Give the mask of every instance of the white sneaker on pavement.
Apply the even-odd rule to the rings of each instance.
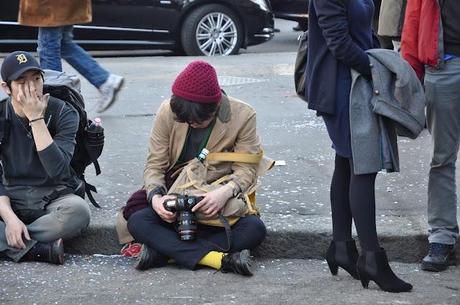
[[[106,111],[110,107],[111,107],[117,98],[117,94],[121,88],[123,84],[124,78],[121,76],[113,74],[110,74],[106,82],[99,87],[100,99],[99,97],[98,105],[96,111],[99,113]]]

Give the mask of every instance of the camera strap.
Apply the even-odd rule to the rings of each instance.
[[[218,217],[225,231],[227,239],[227,248],[224,248],[217,244],[208,240],[206,242],[212,245],[218,249],[222,252],[229,253],[230,249],[231,251],[232,241],[231,243],[232,236],[231,227],[227,219],[222,214],[218,214]]]
[[[224,227],[226,234],[227,238],[227,242],[228,248],[226,249],[220,249],[225,252],[229,252],[231,248],[231,236],[232,238],[231,228],[229,223],[227,219],[221,214],[219,214],[219,219],[222,223]]]

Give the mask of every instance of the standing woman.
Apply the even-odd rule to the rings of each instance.
[[[340,266],[356,279],[360,279],[365,289],[371,279],[382,289],[391,292],[403,292],[412,290],[412,285],[403,281],[396,276],[391,269],[384,249],[380,247],[376,230],[375,205],[375,183],[376,173],[355,175],[353,171],[349,115],[349,99],[352,80],[351,69],[358,71],[367,79],[371,79],[370,60],[364,51],[379,46],[378,41],[373,33],[372,24],[374,5],[372,0],[310,0],[309,5],[309,33],[306,89],[310,109],[316,110],[318,115],[322,116],[336,153],[335,164],[330,193],[333,229],[333,239],[325,256],[332,274],[336,275]],[[355,242],[352,238],[352,220],[354,220],[360,243],[362,252],[358,260],[358,253]]]

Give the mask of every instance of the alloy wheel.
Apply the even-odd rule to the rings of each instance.
[[[196,31],[196,40],[199,48],[203,54],[209,56],[230,55],[237,43],[238,39],[238,32],[236,24],[229,16],[221,12],[212,12],[203,17],[198,24]]]

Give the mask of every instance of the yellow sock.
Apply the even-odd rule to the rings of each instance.
[[[221,268],[221,263],[222,259],[225,254],[224,252],[211,251],[202,258],[198,263],[200,265],[206,266],[218,270]]]

